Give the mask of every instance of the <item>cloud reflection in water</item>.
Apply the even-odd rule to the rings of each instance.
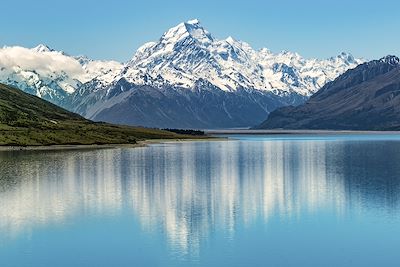
[[[187,253],[196,253],[202,241],[207,239],[214,231],[222,231],[233,240],[237,226],[250,226],[254,222],[261,219],[267,225],[270,218],[275,216],[285,220],[292,220],[307,214],[312,214],[322,210],[333,212],[340,219],[349,207],[357,207],[360,211],[376,208],[388,214],[397,214],[399,205],[399,187],[400,168],[396,163],[400,159],[398,143],[380,142],[369,145],[356,142],[306,141],[308,142],[281,140],[268,142],[256,141],[236,141],[200,142],[154,145],[150,147],[133,149],[126,148],[101,150],[36,152],[0,152],[0,236],[14,237],[23,234],[30,234],[36,227],[66,223],[78,217],[95,215],[116,216],[122,212],[132,213],[139,219],[144,230],[149,232],[158,231],[164,232],[171,246]],[[383,160],[382,155],[390,157],[393,163]]]

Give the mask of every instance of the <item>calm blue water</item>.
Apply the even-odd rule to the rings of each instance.
[[[400,135],[287,135],[265,136],[233,135],[231,141],[191,142],[153,145],[149,147],[74,151],[30,151],[0,152],[0,266],[260,266],[400,266]]]

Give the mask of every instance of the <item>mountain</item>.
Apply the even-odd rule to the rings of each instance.
[[[284,51],[275,55],[266,48],[256,51],[248,44],[230,37],[224,40],[218,40],[202,27],[198,19],[179,24],[164,33],[162,37],[156,42],[148,43],[139,48],[132,60],[127,63],[122,76],[128,81],[135,84],[142,84],[157,86],[161,79],[163,85],[167,84],[179,87],[193,88],[199,79],[206,80],[223,91],[234,91],[238,89],[253,89],[272,92],[276,94],[289,93],[296,93],[300,95],[309,96],[328,81],[333,79],[350,67],[354,67],[361,62],[349,54],[343,53],[337,57],[326,60],[306,60],[296,53]]]
[[[304,103],[309,96],[319,90],[322,86],[347,70],[355,67],[363,61],[346,53],[324,60],[306,59],[295,53],[284,51],[276,54],[266,49],[255,50],[248,44],[230,37],[219,41],[203,27],[197,19],[180,24],[166,31],[158,41],[147,43],[138,49],[133,58],[124,64],[112,61],[95,61],[83,56],[73,57],[43,45],[30,49],[18,47],[6,47],[0,50],[0,82],[20,87],[25,91],[44,98],[93,120],[157,127],[205,128],[244,127],[260,123],[269,113],[279,107]]]
[[[392,56],[387,56],[379,60],[374,60],[360,65],[354,69],[347,71],[332,82],[327,84],[315,94],[303,105],[296,107],[284,107],[276,110],[269,115],[268,119],[259,126],[259,128],[266,129],[274,129],[278,128],[289,129],[323,129],[346,130],[400,130],[400,61],[398,57]]]
[[[349,54],[343,53],[336,57],[325,60],[305,59],[298,54],[285,51],[275,55],[267,49],[254,50],[248,44],[229,37],[224,40],[218,40],[202,27],[197,19],[180,24],[164,33],[158,41],[148,43],[139,48],[135,55],[124,67],[114,81],[107,85],[98,83],[95,79],[85,84],[75,93],[73,102],[74,110],[87,117],[97,120],[155,127],[212,128],[243,127],[258,124],[272,111],[281,106],[301,104],[312,94],[328,81],[332,80],[345,71],[358,65],[362,60],[356,59]]]
[[[100,76],[99,80],[103,83],[105,78],[111,80],[115,77],[108,77],[120,72],[123,66],[122,64],[115,61],[105,61],[91,60],[83,56],[77,57],[73,57],[61,51],[57,51],[45,45],[41,44],[31,49],[16,46],[12,47],[4,47],[0,49],[0,82],[6,84],[17,87],[25,92],[35,95],[58,105],[71,109],[73,108],[69,105],[71,96],[82,84]]]
[[[175,134],[171,132],[134,127],[120,126],[103,123],[96,123],[88,120],[78,115],[65,110],[51,103],[12,87],[0,84],[0,145],[45,145],[68,144],[119,144],[134,143],[138,140],[159,138],[157,139],[176,138],[187,138],[188,136]]]

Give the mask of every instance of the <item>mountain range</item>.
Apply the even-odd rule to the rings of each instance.
[[[124,63],[113,61],[92,60],[84,56],[71,56],[64,52],[54,50],[43,44],[31,49],[20,47],[5,47],[0,50],[0,82],[15,86],[31,94],[38,96],[92,120],[132,125],[167,128],[212,128],[245,127],[259,124],[274,110],[283,106],[302,104],[323,86],[330,82],[349,69],[354,68],[365,61],[346,53],[324,60],[306,59],[295,53],[285,51],[274,53],[265,48],[256,50],[246,43],[230,37],[220,40],[211,35],[197,20],[192,20],[173,27],[164,33],[159,40],[145,44],[137,50],[132,59]]]
[[[400,59],[395,56],[386,56],[386,57],[361,64],[354,69],[346,71],[345,73],[333,81],[328,83],[310,98],[305,104],[295,107],[283,107],[276,110],[271,113],[266,121],[257,128],[268,129],[320,129],[343,130],[400,130]]]

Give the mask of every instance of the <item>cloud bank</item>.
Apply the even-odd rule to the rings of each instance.
[[[17,71],[19,69],[26,71],[32,71],[42,76],[48,77],[54,75],[61,75],[65,74],[72,78],[76,79],[82,82],[86,82],[88,78],[85,71],[76,59],[65,55],[61,52],[51,51],[38,52],[33,49],[25,48],[17,46],[12,47],[6,47],[0,48],[0,68]]]

